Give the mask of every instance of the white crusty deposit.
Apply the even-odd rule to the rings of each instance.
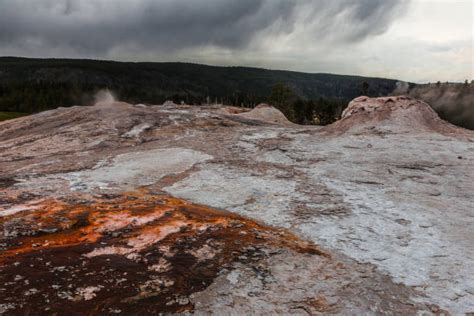
[[[345,270],[343,276],[357,282],[357,291],[371,291],[381,283],[401,283],[368,302],[356,300],[357,308],[347,303],[340,313],[360,313],[395,312],[386,301],[391,294],[406,303],[408,314],[417,312],[413,300],[431,307],[433,312],[444,309],[454,314],[474,312],[474,197],[474,133],[443,122],[426,104],[407,97],[397,97],[373,99],[362,97],[353,101],[341,120],[327,127],[299,126],[288,123],[276,109],[263,106],[251,112],[220,106],[193,107],[185,105],[138,107],[121,103],[98,107],[62,109],[0,124],[0,169],[4,171],[0,183],[7,183],[0,212],[5,215],[21,212],[27,203],[19,197],[30,194],[37,198],[122,192],[146,187],[157,192],[164,192],[186,200],[237,213],[277,227],[284,227],[304,239],[323,246],[328,253],[364,268],[364,278],[357,271]],[[244,314],[263,301],[256,296],[249,300],[241,300],[233,289],[244,295],[259,290],[266,303],[258,306],[261,313],[302,313],[298,299],[309,293],[308,289],[318,290],[320,280],[300,277],[292,278],[289,271],[303,263],[315,276],[322,262],[300,257],[291,260],[282,253],[268,264],[269,270],[255,278],[246,265],[230,267],[210,286],[192,297],[178,299],[195,305],[196,312],[209,313],[227,311],[235,304]],[[135,243],[114,248],[104,248],[104,252],[111,253],[149,246],[146,235],[134,238]],[[354,297],[355,293],[334,292],[330,297],[318,299],[314,304],[320,305],[350,302],[344,295]],[[206,258],[214,253],[211,246],[188,251]],[[166,270],[166,260],[153,267],[156,271]],[[330,278],[324,287],[333,288]],[[288,296],[292,301],[281,301]]]

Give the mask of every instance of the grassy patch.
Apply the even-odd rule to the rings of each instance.
[[[27,113],[11,112],[0,112],[0,122],[24,116],[28,115]]]

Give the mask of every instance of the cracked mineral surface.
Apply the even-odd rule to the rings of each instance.
[[[223,106],[191,106],[170,104],[144,107],[114,101],[89,107],[63,108],[0,123],[0,314],[119,314],[156,313],[313,315],[318,314],[463,314],[474,312],[474,195],[474,133],[451,125],[439,119],[427,104],[405,97],[371,99],[363,97],[352,101],[340,121],[324,128],[292,125],[276,110],[265,104],[251,111]]]

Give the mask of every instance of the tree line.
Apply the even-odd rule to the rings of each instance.
[[[347,102],[340,100],[332,100],[321,98],[314,100],[306,100],[300,97],[287,85],[282,83],[274,85],[269,96],[254,95],[236,90],[228,95],[213,96],[189,91],[164,91],[158,87],[154,89],[149,87],[143,88],[139,86],[110,86],[81,83],[51,82],[41,81],[17,82],[0,83],[0,111],[28,113],[34,113],[56,108],[60,106],[67,107],[75,105],[93,105],[95,93],[101,90],[107,88],[116,93],[121,101],[132,103],[161,104],[168,100],[172,101],[178,104],[182,102],[188,104],[200,105],[214,103],[253,108],[260,103],[269,103],[283,112],[290,121],[299,124],[328,124],[333,122],[339,117]]]

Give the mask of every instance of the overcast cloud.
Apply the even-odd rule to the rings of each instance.
[[[415,0],[196,0],[0,0],[0,55],[15,55],[33,57],[75,57],[157,61],[187,61],[223,65],[244,65],[314,72],[327,72],[394,77],[413,81],[430,80],[430,76],[410,63],[403,65],[404,60],[393,60],[394,49],[404,58],[408,58],[407,45],[414,45],[412,59],[429,58],[418,54],[427,54],[431,56],[452,56],[454,43],[457,49],[466,49],[465,54],[471,53],[471,62],[467,61],[467,71],[449,68],[441,80],[461,79],[472,74],[472,15],[470,30],[466,30],[466,36],[454,39],[448,37],[442,41],[431,42],[425,37],[420,43],[410,34],[416,33],[416,29],[403,31],[403,25],[409,25],[411,20],[407,18],[422,5],[433,6],[429,1]],[[471,0],[459,1],[451,0],[462,5],[473,5]],[[419,27],[423,27],[423,16],[419,16]],[[461,52],[461,61],[466,67],[466,61]],[[432,64],[433,60],[426,60],[422,63]],[[389,39],[402,41],[398,45]],[[459,17],[452,21],[459,24]]]

